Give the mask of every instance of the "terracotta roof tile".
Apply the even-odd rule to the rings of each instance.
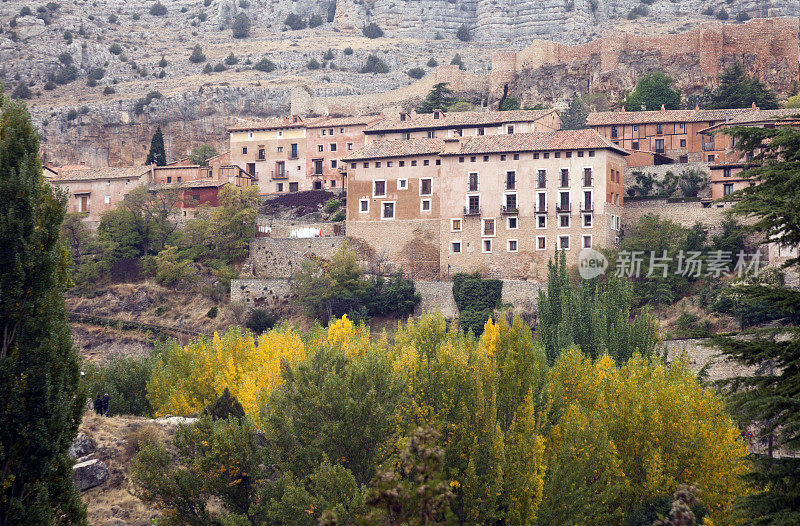
[[[132,167],[100,168],[59,169],[57,174],[49,180],[56,182],[65,181],[78,181],[129,178],[138,178],[151,170],[151,166],[136,166]]]
[[[308,124],[299,117],[279,117],[275,118],[258,120],[240,120],[234,125],[226,129],[228,132],[256,130],[275,129],[297,128],[306,126]]]
[[[499,125],[504,123],[523,122],[534,122],[556,111],[549,108],[549,110],[528,110],[477,112],[457,112],[443,113],[437,120],[432,113],[409,115],[405,120],[401,120],[399,115],[385,118],[368,127],[365,133],[379,133],[400,130],[405,130],[425,128],[438,128],[465,127],[487,125]]]
[[[744,114],[750,113],[754,111],[752,108],[739,108],[735,109],[722,109],[702,110],[696,111],[696,113],[690,120],[690,122],[715,121],[724,121],[738,117]]]
[[[177,183],[167,183],[149,186],[149,190],[176,189],[210,188],[220,187],[229,184],[228,181],[218,180],[198,180],[194,181],[188,181]]]
[[[389,140],[375,141],[366,145],[362,148],[349,154],[342,161],[347,161],[367,159],[376,159],[390,157],[403,157],[407,156],[439,154],[444,148],[444,139],[415,138],[407,140]]]
[[[690,110],[641,111],[611,112],[593,112],[588,115],[587,120],[587,126],[617,125],[655,123],[680,122],[688,122],[697,110]]]
[[[363,125],[369,125],[384,118],[380,115],[368,115],[364,116],[338,117],[322,117],[306,123],[308,128],[340,127],[344,126]]]

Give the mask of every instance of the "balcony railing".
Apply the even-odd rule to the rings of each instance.
[[[299,158],[299,154],[297,153],[289,153],[288,155],[288,159],[291,160],[296,160]]]
[[[546,184],[546,179],[537,179],[536,188],[539,189],[545,189],[547,185]]]
[[[583,186],[586,187],[591,187],[593,183],[593,181],[592,177],[584,177],[583,182]]]
[[[465,206],[464,209],[464,215],[466,216],[470,216],[481,215],[481,209],[478,205],[478,207],[473,207]]]
[[[594,210],[594,203],[592,202],[582,202],[581,205],[581,211],[585,212],[589,212]]]
[[[561,213],[562,212],[570,212],[571,210],[571,204],[569,203],[562,203],[558,205],[557,206],[557,212]]]
[[[514,181],[507,181],[505,187],[506,190],[515,190],[516,188],[516,182]]]
[[[277,171],[273,170],[271,173],[271,178],[274,179],[288,179],[288,176],[286,171]]]
[[[547,205],[545,204],[546,205],[542,206],[537,205],[535,209],[535,214],[546,214],[547,212]]]
[[[519,212],[518,207],[515,205],[505,205],[501,206],[501,214],[505,215],[518,214]]]

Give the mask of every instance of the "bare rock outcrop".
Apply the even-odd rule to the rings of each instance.
[[[109,478],[109,471],[105,463],[97,459],[91,459],[80,463],[73,465],[73,481],[75,485],[80,491],[84,491],[102,484]]]

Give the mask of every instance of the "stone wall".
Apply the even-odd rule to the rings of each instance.
[[[705,203],[698,201],[675,201],[664,198],[632,199],[624,199],[624,204],[622,216],[622,233],[628,233],[641,217],[647,214],[657,215],[663,219],[667,219],[686,227],[690,227],[698,222],[704,225],[709,231],[709,235],[713,236],[723,219],[725,210],[730,207],[730,204]]]
[[[285,279],[262,280],[256,279],[238,279],[231,281],[231,302],[244,302],[249,308],[264,308],[273,312],[282,313],[288,313],[291,290],[290,281]]]
[[[277,239],[266,237],[257,237],[250,245],[250,255],[240,275],[265,279],[289,278],[300,269],[304,261],[317,258],[330,259],[344,242],[346,238],[340,237],[325,237],[301,239]]]
[[[678,175],[685,170],[700,170],[704,172],[709,183],[705,190],[700,192],[702,197],[710,197],[711,193],[710,178],[711,174],[710,163],[706,162],[692,162],[688,163],[680,163],[649,166],[643,166],[627,167],[624,172],[623,185],[625,192],[624,196],[627,196],[627,190],[636,185],[636,179],[635,172],[649,173],[656,175],[658,180],[663,180],[664,175],[668,172]]]
[[[753,370],[725,359],[719,355],[719,349],[707,345],[708,339],[677,339],[675,340],[665,340],[658,345],[657,350],[661,352],[666,351],[667,358],[670,363],[680,360],[686,360],[687,367],[695,374],[705,367],[707,368],[709,382],[743,375],[750,374]]]

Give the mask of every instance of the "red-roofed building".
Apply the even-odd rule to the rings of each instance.
[[[590,129],[582,130],[440,138],[417,138],[369,142],[364,148],[343,158],[348,164],[347,235],[367,242],[374,250],[415,277],[428,278],[478,270],[493,276],[516,279],[546,279],[547,263],[555,249],[564,247],[570,264],[577,264],[578,254],[583,248],[601,248],[617,244],[623,204],[622,176],[627,152]]]

